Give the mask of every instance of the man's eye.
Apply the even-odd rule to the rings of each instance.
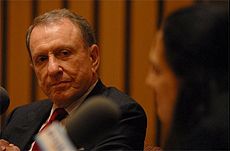
[[[35,62],[36,64],[40,64],[46,61],[48,58],[47,56],[40,56],[36,58]]]
[[[63,57],[67,57],[71,55],[71,52],[67,50],[62,50],[57,54],[59,58],[60,56],[62,58]]]

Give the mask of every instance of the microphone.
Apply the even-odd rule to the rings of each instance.
[[[66,123],[64,128],[59,122],[54,122],[36,136],[36,141],[41,149],[44,151],[58,151],[79,150],[87,150],[95,145],[97,141],[103,138],[104,134],[114,126],[118,123],[120,116],[120,110],[117,104],[105,97],[100,96],[96,96],[91,98],[81,105],[75,113],[70,117],[66,119]]]
[[[10,100],[7,92],[1,85],[0,87],[0,115],[1,115],[8,109],[10,102]]]

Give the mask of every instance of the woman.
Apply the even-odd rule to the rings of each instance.
[[[156,95],[156,100],[157,113],[160,123],[160,144],[163,149],[229,149],[228,141],[229,137],[229,125],[228,121],[229,111],[228,103],[229,98],[228,77],[228,11],[227,6],[216,6],[209,4],[204,5],[196,5],[176,11],[166,19],[161,29],[158,33],[156,42],[150,52],[150,68],[149,73],[146,79],[148,85],[150,85]]]

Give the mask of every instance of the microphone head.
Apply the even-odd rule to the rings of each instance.
[[[74,115],[69,118],[66,123],[66,127],[67,133],[69,137],[76,147],[82,147],[86,149],[93,145],[110,129],[115,125],[118,123],[120,116],[120,110],[117,104],[116,104],[111,100],[105,97],[100,96],[96,96],[91,98],[81,105],[81,106],[74,114]]]
[[[0,86],[0,115],[4,113],[8,108],[10,103],[9,97],[7,92],[4,88]]]

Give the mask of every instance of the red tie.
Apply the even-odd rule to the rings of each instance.
[[[64,108],[58,108],[56,109],[55,109],[52,115],[51,116],[51,117],[47,123],[40,131],[44,130],[47,126],[51,124],[52,122],[57,120],[60,121],[65,118],[68,114],[65,110]],[[34,147],[33,145],[32,151],[40,151],[40,149],[36,142],[35,141]]]

